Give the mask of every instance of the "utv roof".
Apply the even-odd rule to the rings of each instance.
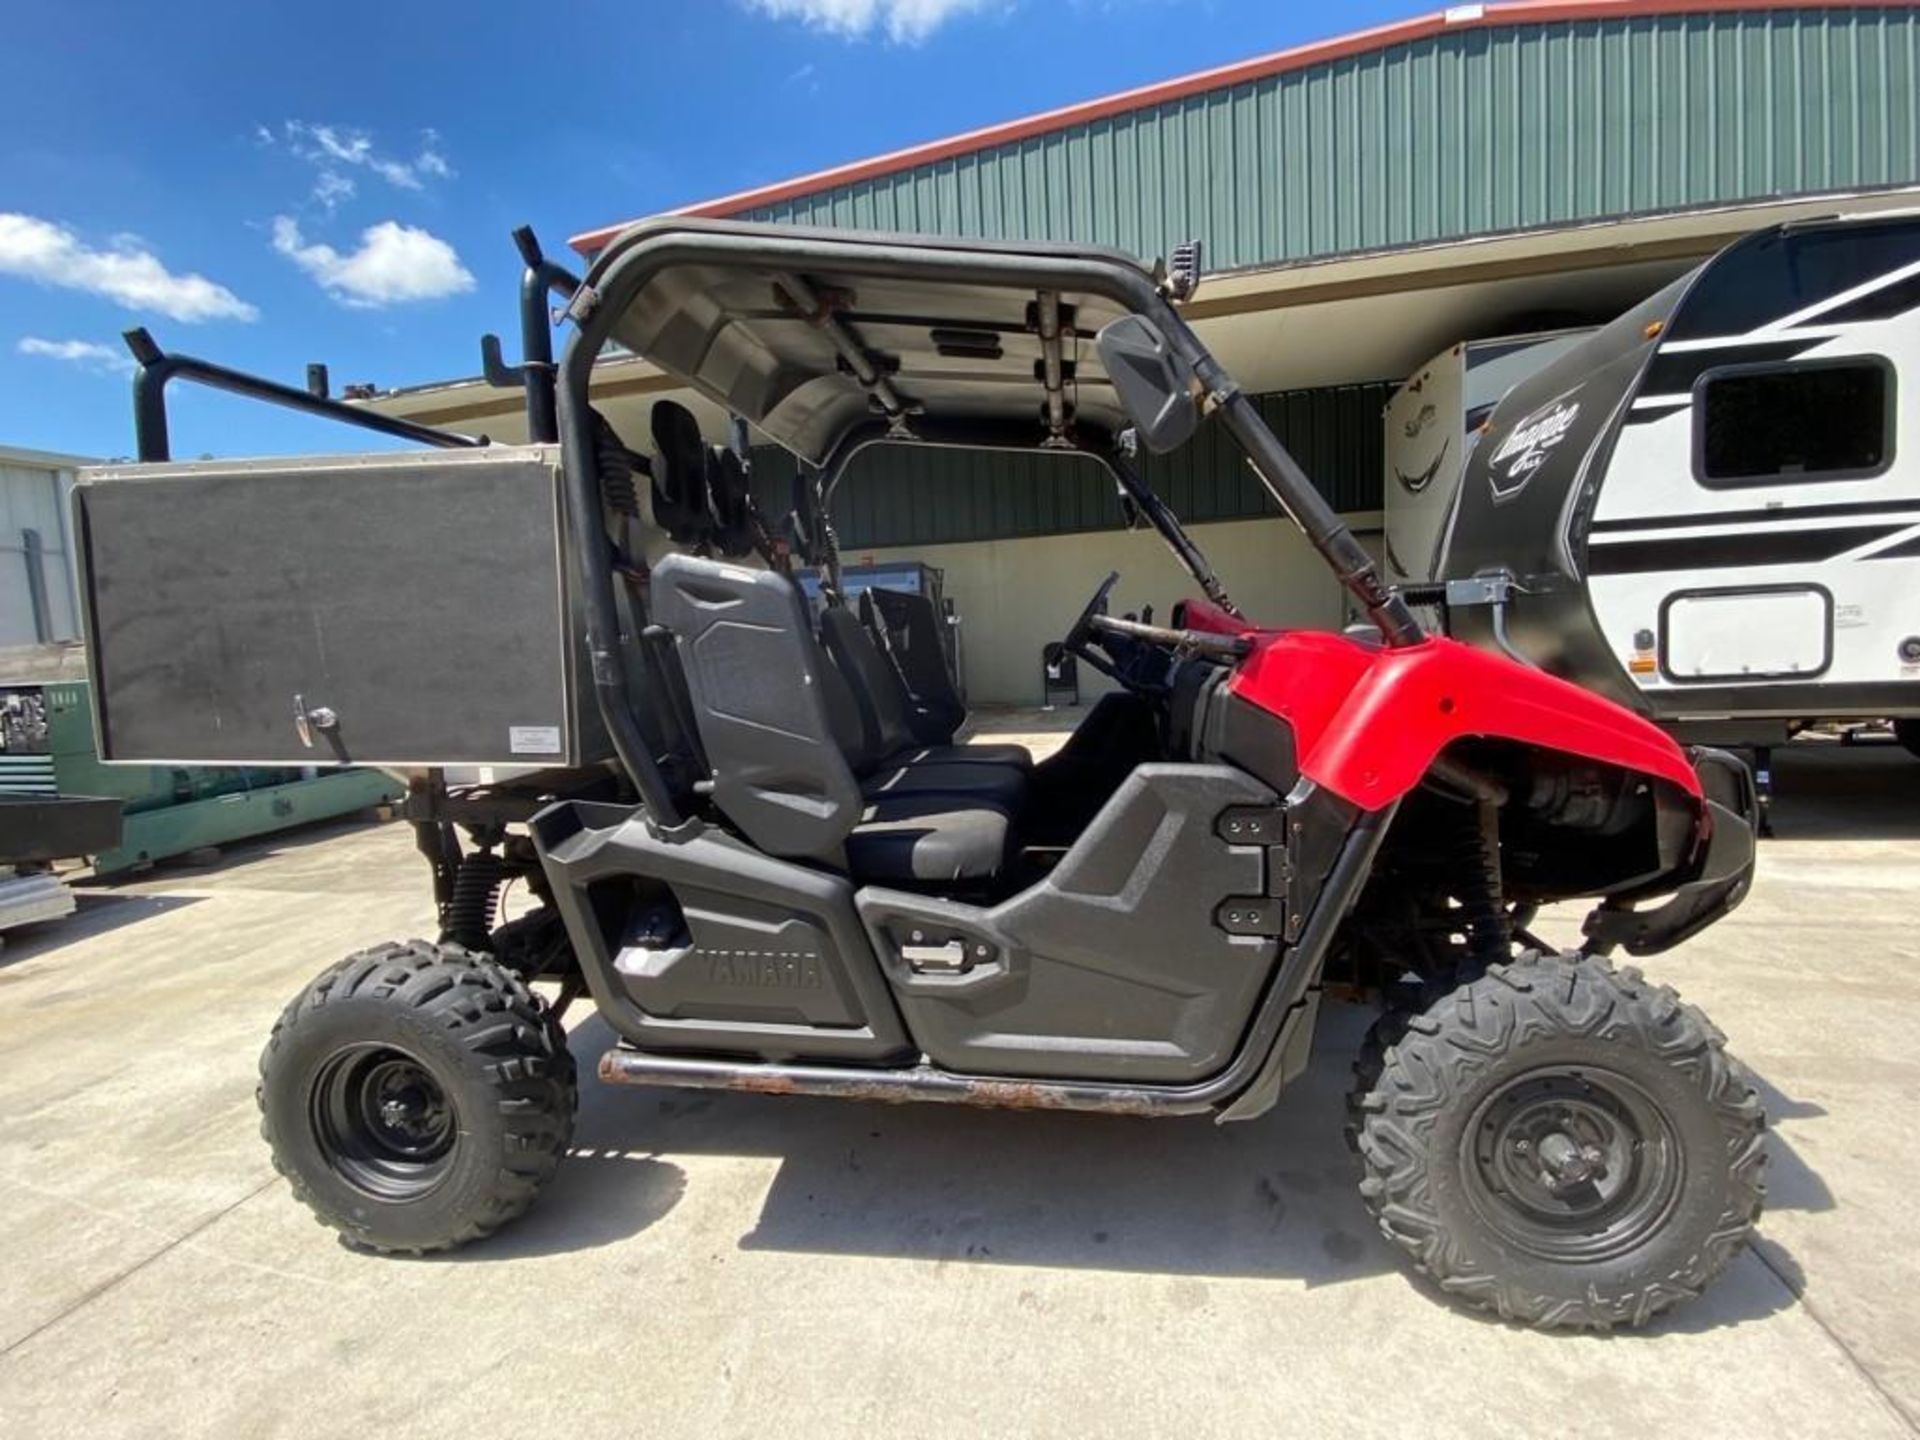
[[[1090,340],[1111,320],[1156,304],[1157,275],[1140,261],[1115,250],[1048,244],[1010,245],[932,236],[838,231],[669,217],[629,227],[599,252],[572,311],[581,321],[604,304],[616,313],[594,328],[685,381],[809,463],[824,466],[871,440],[888,438],[1102,450],[1127,421]]]

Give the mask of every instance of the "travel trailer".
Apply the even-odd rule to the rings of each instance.
[[[1920,467],[1900,432],[1916,415],[1914,376],[1920,350],[1920,215],[1790,223],[1747,236],[1597,332],[1503,350],[1498,345],[1457,347],[1413,378],[1388,408],[1387,536],[1391,563],[1411,597],[1442,604],[1451,630],[1611,696],[1691,739],[1767,748],[1814,721],[1892,718],[1911,749],[1920,734]],[[1438,452],[1457,441],[1465,457],[1458,465]],[[1476,406],[1493,404],[1476,432]]]

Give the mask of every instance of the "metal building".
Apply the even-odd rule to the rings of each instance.
[[[72,565],[71,525],[67,500],[76,467],[92,462],[76,457],[0,447],[0,649],[74,639],[79,636]]]
[[[1525,0],[1464,6],[1091,101],[687,207],[693,215],[1111,245],[1148,256],[1200,237],[1210,274],[1187,313],[1344,512],[1374,526],[1381,501],[1381,409],[1395,383],[1456,341],[1611,318],[1742,233],[1793,217],[1908,207],[1920,197],[1920,6],[1766,0]],[[1114,535],[1120,516],[1102,476],[1064,461],[1036,475],[1036,460],[877,449],[861,457],[835,507],[849,560],[918,557],[942,568],[967,625],[968,682],[975,699],[1031,703],[1038,696],[1040,651],[1108,567],[1126,570],[1125,605],[1174,599],[1181,578],[1144,538]],[[1177,454],[1153,476],[1183,516],[1207,524],[1203,541],[1248,612],[1268,622],[1338,622],[1340,601],[1226,445]],[[418,418],[512,435],[519,397],[476,381],[397,392],[382,406]],[[639,360],[601,366],[599,406],[630,439],[645,437],[647,407],[675,383]],[[769,454],[757,477],[778,497],[793,462]],[[588,254],[621,228],[609,224],[574,240]]]

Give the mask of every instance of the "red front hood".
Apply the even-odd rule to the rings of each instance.
[[[1190,627],[1248,634],[1257,646],[1240,664],[1230,684],[1234,693],[1289,722],[1293,729],[1302,774],[1366,810],[1381,809],[1415,788],[1443,748],[1459,738],[1507,738],[1612,764],[1667,781],[1699,798],[1700,781],[1682,749],[1653,723],[1599,696],[1510,659],[1439,636],[1395,650],[1324,632],[1248,630],[1189,602],[1183,616]]]

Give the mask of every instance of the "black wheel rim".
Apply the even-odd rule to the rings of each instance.
[[[1479,1105],[1461,1141],[1467,1195],[1482,1219],[1510,1245],[1533,1257],[1554,1262],[1599,1262],[1632,1251],[1663,1223],[1678,1198],[1684,1171],[1678,1136],[1660,1107],[1642,1087],[1618,1073],[1591,1067],[1537,1069],[1505,1083]]]
[[[318,1070],[311,1094],[312,1129],[321,1154],[337,1175],[368,1196],[391,1204],[424,1198],[442,1183],[452,1167],[458,1135],[458,1115],[446,1091],[425,1064],[403,1051],[389,1046],[363,1045],[338,1051]]]

